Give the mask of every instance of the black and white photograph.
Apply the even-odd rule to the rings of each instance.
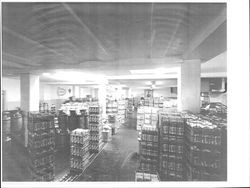
[[[234,89],[230,86],[235,84],[229,70],[229,54],[228,31],[229,5],[226,1],[202,2],[165,2],[161,1],[129,2],[91,2],[75,1],[37,2],[33,1],[21,2],[3,1],[1,5],[2,31],[1,50],[1,157],[1,182],[6,183],[16,182],[15,188],[25,182],[35,186],[45,182],[47,186],[69,182],[86,187],[92,183],[100,183],[131,183],[135,186],[148,185],[159,185],[167,187],[178,184],[182,186],[205,182],[202,186],[225,185],[231,181],[231,153],[237,154],[237,150],[230,149],[231,139],[235,140],[231,127],[235,126],[241,129],[240,123],[241,115],[235,115],[239,125],[231,125],[231,118],[236,108],[231,107],[231,91],[248,94],[243,84],[238,83],[238,88]],[[249,144],[242,159],[249,158]],[[235,172],[243,175],[249,177],[249,172]],[[239,60],[235,65],[245,64]]]

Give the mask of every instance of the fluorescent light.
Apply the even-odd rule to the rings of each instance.
[[[106,78],[102,75],[92,74],[82,72],[70,71],[59,71],[57,72],[52,74],[48,73],[43,73],[43,76],[45,76],[53,79],[62,81],[77,82],[84,82],[82,81],[89,82],[106,82]]]
[[[43,73],[42,75],[47,77],[51,75],[50,73]]]
[[[146,85],[152,85],[152,82],[150,81],[145,82]]]

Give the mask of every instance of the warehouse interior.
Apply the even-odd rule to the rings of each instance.
[[[1,86],[2,128],[2,181],[53,181],[57,182],[90,181],[227,181],[227,8],[225,3],[44,3],[6,3],[2,4],[2,82]]]

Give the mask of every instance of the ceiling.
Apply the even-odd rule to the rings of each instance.
[[[198,58],[205,62],[218,55],[226,51],[226,5],[217,3],[203,3],[199,4],[195,3],[2,3],[3,36],[2,39],[3,75],[17,75],[24,72],[41,73],[61,69],[71,69],[87,71],[93,73],[110,76],[130,74],[129,70],[134,69],[148,69],[160,67],[171,67],[181,63],[185,59]],[[212,66],[216,69],[217,63]]]

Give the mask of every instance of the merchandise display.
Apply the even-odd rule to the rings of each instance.
[[[154,173],[140,170],[138,170],[137,172],[136,170],[135,177],[135,181],[141,182],[142,181],[146,181],[159,182],[159,177],[157,172]]]
[[[139,153],[140,157],[139,164],[140,162],[139,169],[141,170],[145,170],[150,172],[152,171],[153,172],[157,171],[158,167],[159,155],[159,135],[158,128],[150,125],[143,125],[141,133],[141,138],[139,142]]]
[[[227,152],[222,148],[226,148],[225,143],[225,135],[226,130],[225,127],[220,124],[218,125],[214,123],[203,118],[203,116],[198,116],[190,115],[185,114],[187,121],[185,128],[185,139],[186,137],[185,147],[186,167],[187,179],[193,181],[206,181],[217,180],[217,181],[225,179],[225,166],[226,156],[225,152]]]
[[[42,113],[48,113],[49,111],[49,107],[48,103],[42,102],[40,102],[39,105],[39,112]]]
[[[70,135],[70,149],[71,153],[70,166],[70,171],[72,171],[80,173],[85,169],[89,161],[89,148],[90,134],[89,130],[79,128],[74,130],[73,130]]]
[[[54,120],[54,116],[47,114],[31,113],[29,114],[28,131],[28,148],[30,159],[29,167],[31,175],[33,181],[53,181],[55,174],[54,175],[55,168],[55,158],[54,154],[55,148],[55,133]]]
[[[159,114],[160,141],[160,174],[161,180],[166,181],[183,181],[185,176],[184,171],[184,134],[185,120],[183,119],[179,113],[163,113],[163,112]]]
[[[115,101],[109,101],[106,105],[106,113],[109,114],[117,114],[118,112],[118,103]]]
[[[90,152],[93,153],[98,153],[101,148],[102,140],[102,131],[103,127],[102,120],[102,107],[98,105],[94,106],[90,106],[89,109],[89,121],[90,139]]]

